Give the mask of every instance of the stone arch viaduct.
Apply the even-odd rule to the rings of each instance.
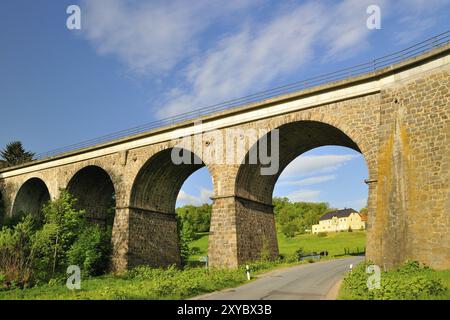
[[[0,171],[0,192],[3,199],[5,215],[10,216],[22,211],[36,214],[45,201],[57,197],[61,188],[66,188],[79,199],[78,205],[90,212],[91,219],[103,221],[106,208],[115,200],[115,214],[113,224],[113,268],[119,270],[141,264],[160,266],[180,263],[175,212],[177,195],[186,177],[205,165],[211,174],[214,188],[209,254],[211,266],[235,267],[245,262],[259,258],[264,248],[274,256],[278,253],[272,202],[272,192],[278,176],[292,159],[313,148],[326,145],[337,145],[351,148],[363,154],[368,168],[368,193],[367,258],[388,269],[408,259],[415,259],[436,268],[450,268],[450,202],[449,198],[450,92],[450,46],[446,45],[415,57],[373,72],[205,116],[114,141],[5,169]],[[237,163],[220,163],[205,156],[220,143],[215,132],[224,133],[230,129],[256,129],[256,139],[268,137],[257,130],[262,128],[269,132],[278,128],[279,144],[279,171],[271,175],[262,175],[260,169],[266,165],[260,160],[251,164],[245,161],[255,144],[244,143],[245,151]],[[190,164],[175,164],[171,158],[172,150],[179,147],[183,137],[204,133],[199,153],[195,143],[185,145],[185,149],[194,151],[197,160]]]

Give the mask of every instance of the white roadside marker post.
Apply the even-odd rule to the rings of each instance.
[[[250,280],[251,278],[250,274],[250,270],[249,265],[246,265],[246,268],[247,280]]]
[[[350,272],[352,272],[353,266],[353,264],[350,264]]]

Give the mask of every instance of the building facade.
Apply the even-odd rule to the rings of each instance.
[[[346,209],[330,212],[322,216],[319,220],[319,224],[313,225],[312,228],[312,233],[317,234],[323,232],[334,232],[354,230],[365,230],[365,217],[353,209],[349,208],[351,209]]]

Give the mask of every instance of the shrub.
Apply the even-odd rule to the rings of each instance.
[[[3,227],[0,233],[0,273],[2,276],[2,281],[3,285],[8,287],[17,285],[18,287],[29,286],[32,279],[32,269],[33,259],[31,243],[31,239],[34,232],[34,220],[30,215],[22,217],[24,218],[12,228]]]
[[[145,280],[152,280],[161,278],[174,276],[178,271],[175,266],[171,266],[165,269],[161,268],[153,268],[149,266],[143,265],[142,266],[138,266],[132,269],[125,271],[122,277],[126,279]]]
[[[294,253],[296,260],[297,261],[301,261],[301,260],[305,253],[303,248],[299,248],[297,249],[296,249]]]
[[[78,238],[70,248],[67,253],[68,261],[68,265],[79,265],[84,275],[89,276],[93,276],[102,274],[107,270],[109,263],[109,258],[111,251],[111,237],[109,231],[104,231],[97,225],[93,225],[88,227],[80,234]]]
[[[42,229],[37,231],[33,243],[33,249],[38,259],[36,267],[39,279],[47,280],[56,273],[63,272],[67,265],[67,253],[78,237],[87,226],[87,222],[84,218],[85,211],[80,210],[76,210],[75,207],[77,200],[66,191],[62,190],[59,198],[44,205],[43,210],[44,224]]]
[[[9,227],[3,227],[0,232],[0,273],[2,277],[0,286],[12,287],[16,284],[20,286],[27,286],[31,283],[46,282],[50,279],[58,278],[61,274],[65,276],[65,269],[69,264],[78,265],[86,275],[98,275],[106,271],[109,262],[111,230],[104,231],[97,225],[91,225],[86,221],[83,211],[75,209],[76,200],[67,192],[62,190],[59,198],[45,204],[40,217],[33,217],[26,215],[15,217],[8,222]]]
[[[191,229],[191,225],[182,219],[181,218],[177,218],[177,227],[179,240],[179,244],[181,261],[182,265],[185,265],[188,260],[188,259],[191,254],[191,250],[189,247],[189,243],[193,241],[194,237],[194,233],[192,227]]]
[[[427,296],[437,296],[446,290],[443,284],[439,281],[427,277],[427,273],[430,272],[430,269],[415,262],[408,262],[399,268],[388,272],[381,272],[381,277],[380,288],[369,290],[367,285],[367,281],[370,274],[366,274],[366,268],[373,263],[368,262],[359,264],[355,269],[344,278],[343,286],[342,290],[349,295],[344,298],[355,299],[388,300],[417,299],[424,295]]]
[[[325,232],[320,232],[316,235],[319,237],[326,237],[328,234]]]

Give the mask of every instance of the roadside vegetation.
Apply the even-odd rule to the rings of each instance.
[[[172,267],[164,269],[159,269],[141,266],[119,275],[109,274],[103,276],[82,278],[81,290],[69,290],[65,285],[65,280],[61,278],[51,281],[47,284],[43,284],[26,289],[17,288],[6,290],[0,290],[0,299],[14,300],[19,299],[31,300],[36,299],[97,299],[115,300],[142,299],[164,300],[169,299],[184,299],[211,292],[240,285],[247,282],[245,268],[233,269],[221,269],[198,267],[187,267],[182,270]],[[252,277],[276,268],[304,263],[310,263],[314,261],[290,262],[278,260],[276,261],[262,261],[250,264]]]
[[[85,211],[75,209],[76,200],[67,192],[63,190],[59,199],[49,202],[43,207],[41,215],[37,216],[21,213],[14,217],[4,221],[0,234],[0,288],[6,289],[15,288],[28,288],[41,283],[46,283],[65,276],[67,265],[79,265],[84,276],[93,276],[102,274],[106,272],[108,265],[111,248],[111,228],[102,228],[98,225],[89,223],[85,218]]]
[[[174,267],[159,269],[142,266],[115,275],[109,272],[111,249],[111,227],[98,225],[88,221],[85,211],[75,209],[77,200],[62,189],[60,197],[47,203],[38,217],[23,213],[3,221],[0,233],[0,299],[183,299],[245,283],[247,279],[244,267],[232,270],[205,267],[198,259],[206,255],[211,211],[211,205],[204,205],[199,207],[187,206],[177,209],[180,240],[184,265],[181,270]],[[364,252],[366,232],[360,231],[312,235],[306,232],[315,219],[302,220],[315,211],[322,212],[324,206],[315,206],[308,204],[296,204],[293,206],[312,209],[308,215],[300,213],[292,216],[297,220],[299,228],[293,233],[282,232],[283,222],[278,221],[280,255],[275,261],[263,260],[250,264],[252,276],[277,268],[303,263],[312,263],[317,260],[310,253],[328,252],[322,259],[329,259]],[[341,290],[340,299],[401,299],[429,297],[446,299],[449,295],[450,271],[437,272],[413,263],[398,270],[382,274],[382,289],[377,292],[367,290],[365,284],[368,275],[364,272],[365,264],[359,266],[347,276]],[[79,265],[82,271],[81,290],[69,290],[66,286],[66,269],[67,265]],[[291,204],[283,202],[283,209]],[[277,216],[281,212],[277,206]]]
[[[368,266],[373,264],[370,262],[365,262],[360,264],[346,275],[340,288],[339,299],[346,300],[450,300],[450,270],[437,271],[429,268],[414,261],[409,261],[400,267],[390,271],[381,271],[380,278],[379,287],[373,287],[373,289],[369,289],[368,282],[374,285],[373,273],[366,272]]]
[[[77,200],[62,189],[60,198],[49,202],[43,207],[41,215],[33,216],[23,213],[3,221],[0,233],[0,299],[183,299],[200,294],[235,286],[247,281],[244,268],[232,270],[220,269],[207,269],[195,259],[195,254],[206,254],[211,211],[211,205],[196,206],[187,206],[177,209],[179,225],[179,234],[184,262],[184,268],[154,269],[142,266],[119,274],[108,273],[111,249],[111,228],[99,226],[86,220],[86,212],[75,209]],[[314,236],[300,233],[292,238],[280,233],[282,243],[287,243],[276,261],[263,260],[250,264],[252,276],[275,268],[302,263],[313,263],[314,259],[303,259],[312,251],[326,250],[328,245],[330,252],[341,254],[331,246],[339,243],[335,235],[326,235]],[[70,290],[64,285],[67,278],[66,269],[67,265],[79,265],[82,271],[82,290]],[[308,245],[308,238],[315,238],[318,243]],[[351,237],[365,239],[356,232]],[[355,240],[362,248],[364,243],[359,240]],[[202,249],[194,247],[199,243]],[[301,243],[304,247],[297,246]]]

